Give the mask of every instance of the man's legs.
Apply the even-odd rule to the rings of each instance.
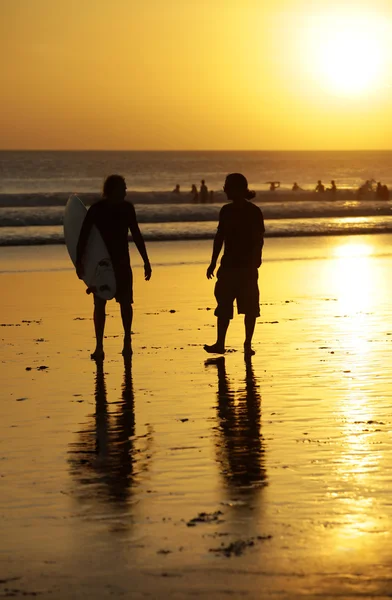
[[[248,314],[249,315],[245,315],[244,321],[245,325],[245,336],[244,349],[245,355],[254,355],[255,351],[253,350],[251,345],[254,331],[256,322],[256,317]]]
[[[225,353],[225,343],[226,335],[231,319],[233,316],[233,304],[235,296],[235,278],[231,269],[227,269],[220,267],[217,273],[217,281],[215,287],[215,295],[217,302],[217,307],[215,311],[215,316],[217,316],[217,339],[216,343],[210,346],[208,345],[203,345],[206,352],[222,354]]]
[[[103,341],[105,322],[105,316],[106,300],[94,295],[94,310],[93,317],[95,330],[96,340],[96,346],[95,351],[91,354],[91,358],[97,360],[104,360]]]
[[[244,269],[242,276],[243,277],[239,295],[237,298],[237,302],[238,312],[245,314],[244,322],[245,328],[244,352],[246,356],[251,356],[255,354],[255,352],[252,348],[252,340],[255,328],[256,318],[260,315],[259,300],[258,277],[258,270],[253,268],[251,269]]]
[[[131,331],[133,315],[133,310],[132,305],[129,299],[125,301],[120,302],[121,316],[123,325],[124,333],[124,341],[122,353],[124,357],[132,354]]]
[[[215,344],[210,346],[208,345],[204,345],[205,350],[210,353],[216,353],[223,354],[225,351],[225,340],[228,327],[230,323],[230,319],[225,317],[218,316],[217,323],[217,340]]]

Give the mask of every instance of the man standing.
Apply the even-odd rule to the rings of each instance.
[[[245,332],[244,352],[247,357],[253,355],[252,342],[256,319],[260,315],[259,304],[258,271],[262,261],[262,250],[264,242],[264,222],[261,210],[254,204],[248,201],[256,196],[254,192],[249,191],[247,180],[242,174],[234,173],[227,176],[224,188],[227,197],[232,203],[224,205],[220,212],[218,229],[214,239],[212,257],[211,262],[207,270],[207,278],[212,279],[221,249],[224,243],[224,253],[217,274],[217,281],[215,287],[215,295],[217,302],[215,313],[217,317],[217,340],[215,344],[203,346],[207,352],[223,354],[225,350],[225,338],[230,321],[233,317],[233,301],[237,300],[237,310],[239,314],[244,314]]]
[[[111,175],[104,181],[103,198],[91,206],[83,223],[78,242],[76,268],[78,276],[82,279],[83,273],[83,257],[89,235],[93,224],[98,228],[105,243],[111,258],[116,280],[116,300],[120,305],[124,334],[123,355],[128,356],[132,355],[131,331],[133,312],[132,308],[133,298],[132,273],[130,261],[128,242],[128,229],[130,230],[135,244],[144,262],[145,280],[149,280],[152,272],[143,238],[138,225],[133,205],[125,200],[127,188],[124,178],[119,175]],[[106,301],[94,294],[94,321],[96,340],[96,349],[91,355],[92,359],[103,360],[104,356],[103,344]]]
[[[204,179],[202,181],[201,179],[201,184],[199,194],[199,202],[204,204],[208,202],[208,189]]]

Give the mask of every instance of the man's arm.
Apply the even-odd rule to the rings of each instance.
[[[76,267],[76,271],[79,278],[82,279],[84,274],[84,270],[82,262],[87,243],[88,238],[94,221],[93,217],[93,213],[90,208],[87,212],[86,216],[83,222],[79,237],[77,246]]]
[[[215,234],[213,245],[213,249],[211,261],[206,274],[208,279],[211,279],[213,277],[216,266],[217,261],[223,245],[224,241],[224,233],[223,218],[222,213],[223,209],[221,209],[219,216],[219,223],[216,235]]]
[[[210,279],[213,277],[216,266],[217,261],[223,245],[224,241],[224,237],[222,233],[218,230],[215,236],[213,244],[213,251],[212,255],[211,262],[207,270],[207,278]]]
[[[131,232],[132,238],[144,262],[145,279],[148,281],[151,278],[152,270],[148,257],[146,248],[144,240],[139,228],[134,207],[130,203],[130,216],[128,225]]]

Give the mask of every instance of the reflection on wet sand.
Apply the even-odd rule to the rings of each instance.
[[[121,400],[118,405],[118,409],[114,414],[109,412],[108,407],[104,370],[102,362],[97,362],[95,384],[95,412],[92,416],[95,421],[79,432],[79,440],[71,446],[70,457],[71,473],[77,485],[77,497],[83,500],[102,500],[109,501],[120,506],[127,504],[138,473],[148,468],[149,457],[148,448],[152,436],[148,435],[144,438],[145,449],[136,448],[135,427],[134,398],[132,375],[132,362],[124,359],[124,376]]]
[[[259,388],[253,369],[251,359],[246,360],[245,364],[246,368],[245,387],[236,393],[232,390],[227,376],[224,356],[216,359],[210,359],[205,362],[205,366],[216,365],[218,377],[218,424],[216,440],[217,453],[224,477],[231,490],[237,493],[248,494],[255,490],[267,485],[264,454],[265,450],[260,430],[261,420],[261,411],[260,407],[261,399]]]

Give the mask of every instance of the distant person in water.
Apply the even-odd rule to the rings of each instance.
[[[364,195],[366,195],[373,192],[373,184],[376,182],[372,179],[370,180],[366,180],[365,183],[360,186],[358,190],[358,196],[360,197]]]
[[[389,190],[387,186],[382,184],[381,182],[378,182],[376,188],[376,198],[380,200],[389,200]]]
[[[201,184],[199,194],[199,199],[200,203],[207,203],[209,194],[208,193],[208,189],[205,183],[205,179],[201,180]]]
[[[331,193],[334,194],[337,192],[337,188],[336,184],[334,180],[331,180],[331,187],[326,189],[326,191]]]
[[[325,192],[325,188],[321,180],[318,180],[317,187],[316,185],[315,191],[318,193],[323,193]]]
[[[303,191],[301,187],[299,186],[297,182],[294,182],[292,187],[292,191],[295,192]]]
[[[151,278],[152,271],[143,238],[139,228],[133,205],[125,200],[127,188],[124,178],[119,175],[110,175],[104,182],[102,199],[90,207],[83,223],[78,242],[76,268],[79,277],[83,278],[83,258],[87,242],[92,226],[96,225],[102,236],[111,258],[116,280],[116,300],[120,305],[121,314],[124,331],[123,355],[129,357],[132,353],[131,336],[133,292],[132,275],[129,252],[128,239],[128,230],[130,230],[135,244],[144,262],[144,274],[147,281]],[[94,321],[96,340],[96,350],[91,354],[91,358],[97,360],[103,360],[104,356],[103,342],[104,334],[106,301],[94,294]]]
[[[273,181],[269,182],[266,182],[270,184],[270,191],[274,192],[274,191],[280,187],[280,182],[278,181]]]
[[[217,281],[215,287],[215,295],[217,302],[215,313],[217,320],[217,342],[210,346],[205,344],[204,348],[207,352],[221,354],[225,353],[225,343],[226,335],[230,321],[233,317],[233,304],[236,299],[238,314],[245,314],[245,334],[244,351],[246,356],[253,355],[252,341],[256,320],[260,313],[259,304],[258,271],[262,261],[262,250],[264,242],[264,223],[262,211],[254,204],[248,201],[255,197],[255,193],[248,190],[247,180],[242,174],[234,173],[227,176],[224,189],[228,199],[232,202],[223,206],[220,212],[218,229],[214,239],[211,262],[207,270],[207,279],[213,278],[219,255],[224,244],[224,253],[217,274]]]
[[[175,187],[172,191],[172,193],[176,194],[180,194],[180,185],[178,184],[177,183]]]
[[[192,201],[196,203],[197,201],[198,203],[198,192],[197,188],[195,184],[192,184],[190,193],[192,196]]]

